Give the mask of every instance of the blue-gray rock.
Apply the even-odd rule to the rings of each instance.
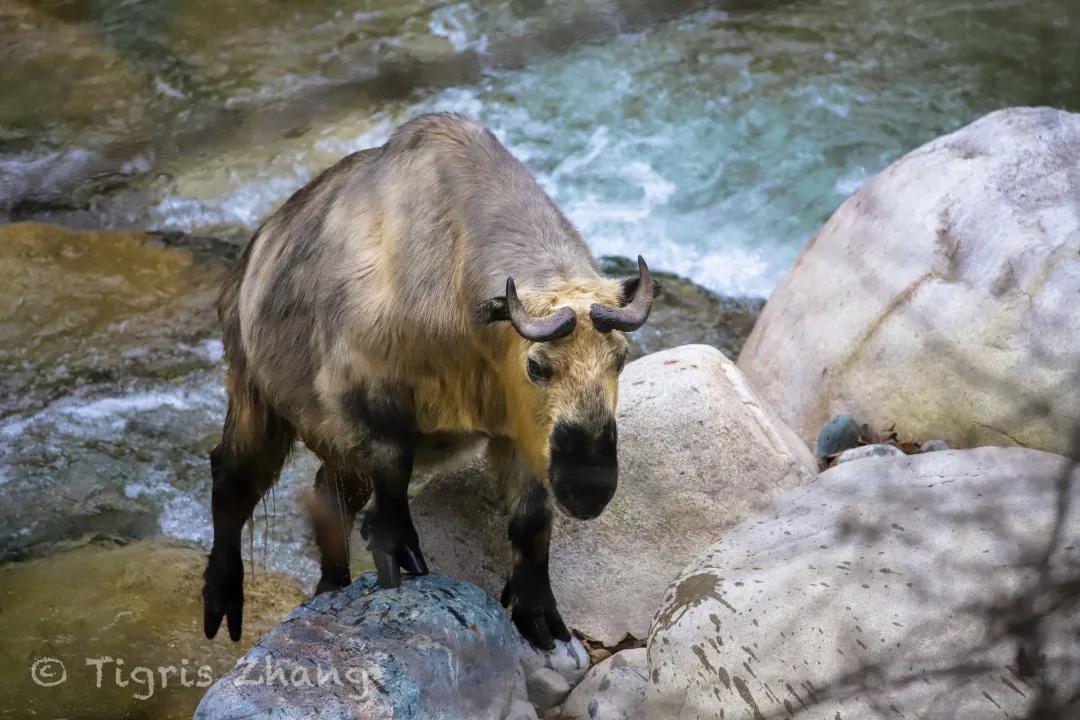
[[[523,644],[517,632],[495,600],[477,586],[435,574],[422,577],[404,577],[400,589],[379,590],[375,573],[367,573],[343,590],[318,596],[295,610],[281,624],[270,631],[229,672],[211,687],[195,712],[195,720],[233,720],[259,718],[286,720],[317,717],[331,719],[458,720],[462,718],[499,720],[528,718],[525,674],[521,661]]]
[[[905,454],[902,450],[892,445],[880,443],[856,447],[846,450],[839,455],[836,460],[837,465],[847,462],[868,458],[883,457],[897,457]]]
[[[860,435],[859,427],[851,415],[843,414],[833,418],[823,426],[818,435],[816,449],[816,457],[820,459],[836,454],[857,446]]]
[[[920,445],[920,451],[924,453],[929,452],[936,452],[949,450],[950,448],[949,444],[944,440],[940,439],[932,439],[924,442]]]

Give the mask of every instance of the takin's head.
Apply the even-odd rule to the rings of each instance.
[[[478,322],[508,321],[516,331],[519,340],[507,355],[509,366],[504,370],[511,411],[511,430],[562,510],[579,520],[598,516],[613,496],[618,480],[616,410],[619,377],[627,357],[628,343],[623,333],[639,329],[648,319],[656,288],[644,260],[639,256],[639,276],[621,281],[598,279],[566,284],[552,292],[528,293],[519,297],[512,277],[507,280],[506,295],[488,300],[475,310]]]

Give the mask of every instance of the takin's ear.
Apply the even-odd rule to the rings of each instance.
[[[634,298],[640,283],[640,277],[627,278],[619,281],[621,287],[618,302],[620,307],[624,307]],[[653,290],[654,298],[662,294],[663,288],[661,284],[653,278]]]
[[[473,310],[473,322],[480,324],[485,324],[502,321],[509,321],[510,317],[507,300],[505,296],[498,296],[477,304]]]

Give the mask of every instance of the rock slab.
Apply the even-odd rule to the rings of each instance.
[[[524,671],[520,661],[521,639],[496,601],[478,587],[436,574],[403,578],[401,588],[380,591],[375,573],[366,573],[344,590],[319,596],[299,607],[255,645],[233,670],[210,688],[194,715],[197,720],[238,720],[242,718],[310,718],[312,708],[318,708],[318,717],[410,720],[474,718],[478,720],[522,717],[527,699]]]
[[[556,515],[551,548],[551,583],[563,617],[569,626],[611,647],[629,635],[643,639],[667,586],[696,554],[704,550],[726,529],[766,506],[784,490],[798,485],[816,475],[816,461],[806,445],[776,417],[732,363],[712,346],[690,345],[655,353],[628,364],[621,377],[618,416],[620,480],[614,499],[598,518],[584,522]],[[434,479],[413,500],[412,511],[426,557],[436,569],[477,583],[498,596],[510,565],[506,521],[497,501],[500,496],[491,478],[479,467]]]
[[[771,512],[744,522],[691,564],[665,597],[649,637],[648,717],[670,719],[808,717],[872,720],[896,717],[967,720],[1004,717],[1077,717],[1052,713],[1080,690],[1080,619],[1075,588],[1080,579],[1080,474],[1064,457],[1025,449],[982,448],[898,457],[870,458],[837,466],[785,497]]]
[[[808,442],[831,416],[847,411],[879,432],[893,426],[904,439],[942,438],[952,447],[1020,445],[1070,455],[1073,432],[1080,423],[1080,314],[1075,313],[1080,277],[1080,115],[1046,108],[1015,108],[996,112],[911,152],[862,186],[825,224],[775,289],[740,355],[739,366],[783,420]]]

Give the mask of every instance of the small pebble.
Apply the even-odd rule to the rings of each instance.
[[[837,465],[848,462],[861,459],[877,457],[888,457],[903,456],[904,452],[895,446],[884,444],[873,444],[854,448],[847,450],[840,454],[836,461]]]
[[[532,672],[526,679],[526,684],[529,700],[538,711],[542,712],[562,702],[570,692],[571,688],[566,679],[556,671],[549,668],[541,668]]]
[[[923,442],[920,446],[920,451],[924,453],[929,452],[934,452],[943,451],[951,449],[947,442],[941,439],[933,439]]]

